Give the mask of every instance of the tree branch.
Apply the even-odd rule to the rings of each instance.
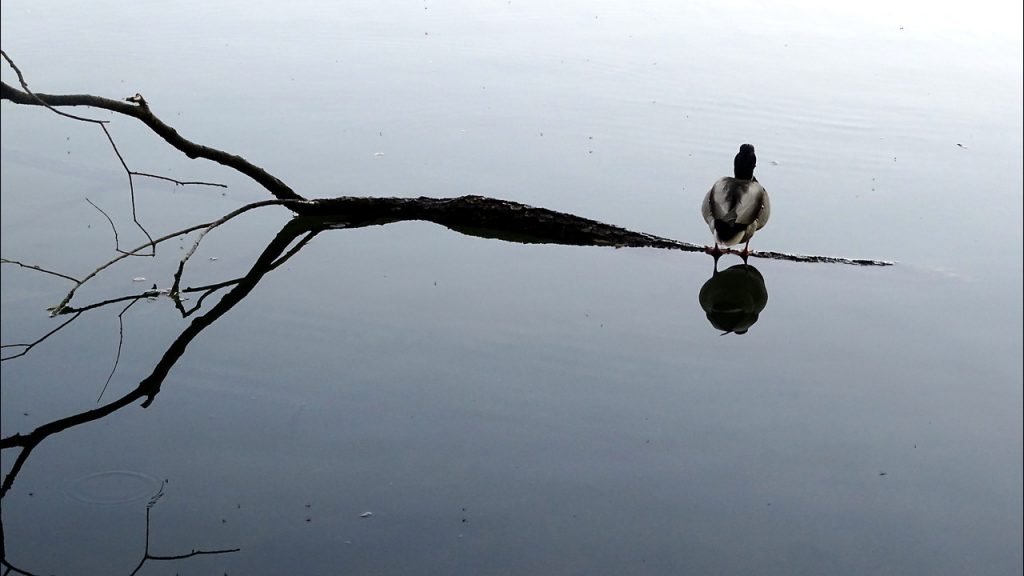
[[[344,197],[316,200],[293,206],[295,211],[306,216],[319,218],[347,227],[378,225],[407,220],[423,220],[438,223],[463,234],[523,243],[550,243],[575,245],[670,249],[691,252],[706,252],[706,247],[627,229],[578,216],[510,201],[480,196],[463,196],[455,198],[378,198]],[[769,251],[753,251],[749,257],[802,262],[833,263],[866,266],[891,266],[889,261],[794,254]]]
[[[123,102],[90,95],[50,95],[30,92],[20,72],[5,53],[5,58],[18,74],[24,92],[0,81],[0,98],[24,105],[41,105],[50,108],[65,106],[90,106],[133,117],[141,121],[167,142],[191,158],[205,158],[237,170],[258,182],[279,200],[297,202],[288,206],[299,215],[335,220],[339,225],[352,226],[357,220],[361,225],[380,224],[404,220],[427,220],[446,226],[462,233],[527,243],[532,242],[625,247],[652,247],[697,252],[704,252],[706,247],[633,231],[572,215],[498,199],[476,196],[442,199],[425,198],[367,198],[345,197],[308,201],[271,174],[241,157],[187,140],[153,114],[144,98],[139,93]],[[807,262],[823,262],[886,267],[892,262],[769,252],[752,252],[751,257]]]
[[[241,157],[215,148],[198,144],[184,138],[173,128],[162,121],[152,112],[144,99],[133,97],[132,103],[85,94],[55,95],[22,91],[4,82],[0,82],[0,99],[23,105],[44,106],[51,109],[68,106],[85,106],[102,109],[128,116],[138,119],[169,144],[191,158],[203,158],[234,169],[251,178],[280,200],[303,200],[305,199],[276,177]]]
[[[75,280],[68,276],[61,276],[73,280],[76,284],[57,305],[50,308],[52,317],[68,312],[68,306],[76,291],[83,285],[104,270],[123,259],[136,254],[147,248],[177,237],[187,234],[196,230],[207,229],[252,209],[270,205],[291,205],[306,201],[265,200],[246,205],[233,211],[221,218],[212,222],[198,224],[166,235],[141,245],[130,251],[122,252],[117,256],[98,267],[80,280]],[[45,272],[50,272],[40,268],[26,265],[11,261],[26,267]]]
[[[76,319],[81,314],[81,310],[73,316],[43,336],[31,343],[27,344],[6,344],[0,345],[0,349],[11,348],[23,348],[21,352],[8,356],[0,357],[0,361],[6,361],[20,357],[25,355],[37,345],[44,341],[51,336],[62,329]]]

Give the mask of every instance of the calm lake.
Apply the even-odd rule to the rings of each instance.
[[[1022,6],[1006,1],[915,3],[593,2],[188,2],[3,2],[2,46],[36,93],[145,97],[153,112],[190,140],[244,156],[308,198],[481,195],[516,201],[692,243],[712,242],[699,202],[745,141],[758,147],[757,178],[772,195],[772,220],[751,242],[751,249],[893,261],[894,267],[867,267],[760,259],[721,258],[673,250],[522,243],[470,235],[420,221],[322,231],[273,269],[178,353],[151,404],[137,399],[99,418],[86,415],[134,391],[195,321],[227,299],[231,287],[183,303],[203,308],[186,319],[167,295],[92,308],[18,358],[11,358],[73,316],[48,316],[74,284],[65,279],[5,262],[2,269],[2,533],[4,574],[142,574],[605,574],[1010,575],[1024,571],[1022,556],[1022,189]],[[123,250],[147,241],[133,221],[128,177],[99,127],[5,101],[2,105],[2,258],[81,278],[116,255],[112,220]],[[64,111],[104,120],[130,169],[227,188],[134,179],[137,220],[156,238],[272,196],[251,179],[209,161],[190,160],[132,118],[80,107]],[[245,214],[207,234],[184,270],[181,287],[212,285],[246,276],[293,215],[271,205]],[[161,243],[155,258],[125,258],[78,289],[72,307],[168,288],[197,235]],[[701,304],[738,292],[756,302],[741,319],[707,314]],[[85,414],[24,452],[22,436]],[[5,61],[2,81],[17,88],[19,78]]]

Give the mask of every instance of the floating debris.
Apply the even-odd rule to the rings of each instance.
[[[133,279],[132,277],[132,282],[143,282],[147,279],[144,277],[134,277]]]
[[[367,518],[373,515],[373,513],[368,511],[361,514],[360,513],[360,518]]]

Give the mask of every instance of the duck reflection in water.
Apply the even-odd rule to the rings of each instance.
[[[763,276],[755,267],[747,264],[739,264],[718,272],[716,258],[716,268],[711,278],[704,283],[699,293],[699,302],[712,326],[726,334],[745,334],[758,319],[768,300],[768,295]]]

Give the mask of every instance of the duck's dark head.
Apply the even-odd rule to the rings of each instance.
[[[756,165],[756,158],[754,146],[750,144],[742,144],[734,160],[734,172],[735,178],[745,180],[751,180],[753,177],[753,171]]]

